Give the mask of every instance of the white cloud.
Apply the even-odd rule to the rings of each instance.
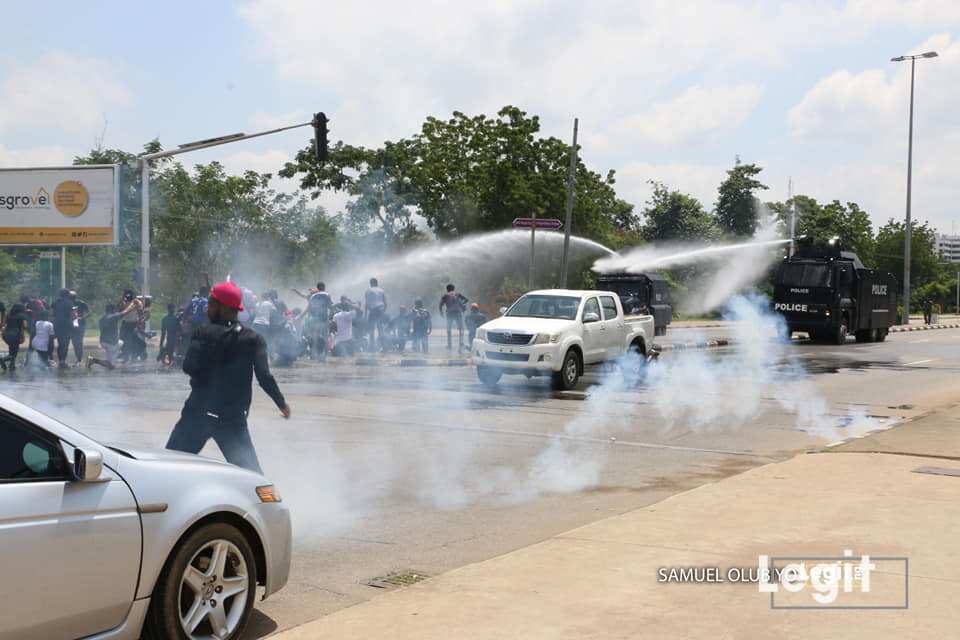
[[[671,189],[679,190],[698,199],[707,210],[711,209],[716,198],[718,188],[730,167],[717,165],[678,163],[656,164],[637,162],[628,164],[616,172],[620,195],[636,205],[639,211],[652,193],[650,181],[661,182]]]
[[[261,112],[255,113],[248,119],[252,129],[249,134],[257,131],[275,129],[311,121],[313,116],[302,109],[280,114],[272,114]]]
[[[904,215],[906,180],[907,125],[909,100],[909,63],[890,63],[887,67],[871,69],[856,73],[843,70],[832,73],[815,84],[788,114],[790,129],[796,141],[813,151],[823,149],[820,166],[800,168],[798,182],[800,191],[819,198],[856,201],[871,213],[875,224],[883,224],[890,216],[899,219]],[[913,211],[917,220],[928,220],[940,228],[949,230],[953,224],[960,199],[960,171],[955,162],[957,145],[960,141],[960,123],[956,118],[956,106],[960,100],[960,43],[947,34],[937,34],[904,53],[917,53],[930,50],[939,51],[939,58],[920,60],[917,64],[914,145]],[[833,158],[833,149],[844,157]]]
[[[580,116],[584,155],[592,167],[617,169],[619,194],[640,206],[649,193],[647,178],[659,179],[712,205],[718,185],[737,153],[774,156],[765,166],[765,181],[783,192],[787,175],[794,175],[802,190],[823,199],[843,198],[872,204],[875,221],[899,213],[902,194],[895,178],[904,172],[907,66],[879,63],[875,69],[833,68],[787,113],[771,111],[782,76],[819,67],[833,50],[846,57],[853,46],[878,51],[890,34],[947,31],[960,27],[960,4],[954,0],[812,0],[805,2],[724,1],[547,3],[543,0],[487,3],[434,2],[325,4],[321,12],[311,0],[250,0],[239,9],[259,53],[269,61],[282,81],[317,96],[317,106],[332,116],[331,137],[369,146],[413,134],[427,115],[443,116],[455,110],[490,114],[507,103],[541,115],[544,133],[568,139],[571,117]],[[952,59],[953,40],[944,34],[919,45],[940,50],[942,59],[918,64],[916,202],[942,218],[949,215],[952,186],[923,187],[936,166],[938,178],[960,185],[949,169],[953,160],[946,146],[960,87],[960,60]],[[774,124],[785,122],[791,137]],[[747,117],[752,128],[741,127]]]
[[[66,149],[60,146],[48,146],[21,148],[10,148],[0,143],[0,168],[65,166],[71,164],[72,160]]]
[[[891,82],[886,71],[879,69],[870,69],[854,75],[845,70],[838,71],[818,82],[788,114],[792,135],[803,138],[837,137],[869,138],[888,123],[903,101],[902,83]]]
[[[748,117],[759,101],[762,94],[762,88],[754,84],[738,84],[740,85],[705,88],[699,85],[693,85],[672,99],[654,104],[648,109],[623,119],[616,128],[628,135],[632,133],[643,139],[663,144],[676,143],[697,135],[736,127]]]
[[[110,109],[128,105],[131,100],[131,93],[118,79],[118,70],[111,64],[99,59],[58,50],[52,50],[30,62],[8,61],[0,70],[0,131],[38,129],[95,135],[103,125],[103,119]]]

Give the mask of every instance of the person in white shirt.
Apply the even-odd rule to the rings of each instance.
[[[268,354],[273,354],[273,340],[277,314],[276,297],[276,292],[269,291],[263,294],[262,299],[257,306],[252,326],[254,330],[263,337],[267,344]]]
[[[51,346],[53,342],[54,331],[54,327],[53,323],[49,321],[49,313],[45,310],[40,313],[39,318],[36,322],[36,332],[31,344],[33,348],[39,355],[41,362],[48,366],[51,366]]]
[[[353,355],[354,351],[353,342],[353,322],[357,315],[357,311],[346,296],[341,296],[341,302],[338,306],[338,311],[334,314],[333,318],[336,328],[336,334],[334,344],[334,356]]]

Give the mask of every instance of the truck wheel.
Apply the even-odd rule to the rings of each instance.
[[[647,362],[645,350],[640,344],[636,343],[630,345],[628,350],[620,360],[619,367],[624,378],[626,385],[630,387],[639,385],[643,380],[646,374],[646,368]]]
[[[655,331],[654,335],[657,336],[665,336],[667,332],[667,328],[665,324],[661,326],[655,326]]]
[[[560,372],[553,373],[553,385],[554,389],[564,391],[574,390],[579,380],[580,362],[579,357],[575,351],[569,350],[565,355]]]
[[[496,387],[502,375],[502,371],[486,366],[478,366],[477,371],[478,377],[481,383],[488,387],[492,388]]]
[[[847,337],[847,324],[845,319],[841,319],[837,327],[833,336],[835,344],[842,345],[846,343]]]
[[[875,340],[877,342],[884,342],[886,338],[888,333],[888,329],[878,329]]]

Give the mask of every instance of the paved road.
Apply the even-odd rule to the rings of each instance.
[[[960,363],[960,329],[891,335],[884,344],[792,345],[780,349],[744,343],[706,353],[665,354],[657,381],[642,389],[622,389],[616,373],[589,374],[577,392],[555,395],[542,380],[506,379],[498,393],[477,384],[472,368],[416,368],[306,365],[277,373],[294,411],[294,420],[283,422],[263,394],[257,391],[251,426],[267,474],[275,479],[295,514],[295,563],[289,587],[258,607],[247,638],[258,638],[382,593],[365,582],[395,571],[411,570],[431,575],[512,550],[588,522],[655,502],[682,490],[906,417],[943,403]],[[133,373],[121,375],[69,373],[65,376],[27,376],[0,382],[0,391],[40,406],[103,440],[162,446],[187,393],[186,379],[178,373]],[[212,444],[204,453],[220,456]]]

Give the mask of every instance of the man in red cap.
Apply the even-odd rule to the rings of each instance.
[[[266,343],[260,335],[237,322],[237,313],[243,310],[241,290],[232,281],[214,285],[210,293],[207,310],[210,324],[195,328],[183,364],[183,370],[190,376],[191,392],[185,403],[180,419],[174,428],[166,445],[170,449],[197,454],[210,438],[214,438],[228,462],[259,472],[259,462],[248,431],[247,418],[251,401],[253,375],[278,408],[285,419],[290,417],[290,409],[269,369]]]

